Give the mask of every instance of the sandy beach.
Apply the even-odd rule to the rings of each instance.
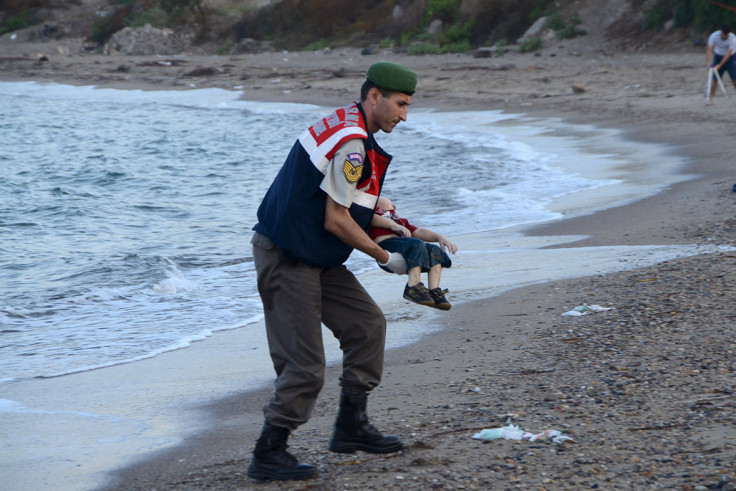
[[[302,460],[319,466],[320,478],[302,483],[256,483],[245,475],[270,391],[243,392],[200,408],[204,429],[172,449],[114,473],[107,489],[651,489],[733,489],[736,484],[736,344],[734,340],[736,253],[720,252],[667,261],[655,266],[534,285],[457,306],[442,319],[443,329],[407,347],[387,352],[385,379],[368,401],[372,422],[384,431],[402,436],[408,449],[390,456],[332,454],[326,449],[337,404],[339,367],[331,367],[313,419],[293,434],[290,448]],[[575,248],[583,261],[590,247],[642,245],[733,245],[736,229],[732,140],[736,131],[731,121],[735,92],[728,86],[729,98],[718,95],[714,106],[703,106],[706,73],[704,49],[678,45],[667,51],[622,52],[584,38],[528,54],[512,52],[492,58],[452,55],[412,57],[391,51],[363,57],[358,49],[231,56],[187,54],[168,57],[132,57],[80,54],[72,42],[14,43],[6,36],[0,39],[0,81],[33,81],[134,89],[238,88],[248,100],[299,102],[336,106],[355,99],[366,67],[381,58],[404,63],[419,73],[419,89],[412,106],[442,110],[489,109],[621,130],[632,140],[667,145],[673,156],[686,159],[689,178],[656,195],[596,213],[531,228],[525,232],[533,236],[576,236],[574,240],[553,247]],[[470,438],[477,430],[501,426],[510,421],[531,433],[554,428],[573,438],[575,442],[479,441]],[[561,314],[583,303],[609,306],[615,309],[575,318]],[[573,83],[584,85],[584,91],[572,91]],[[49,61],[37,61],[37,53],[44,53]]]

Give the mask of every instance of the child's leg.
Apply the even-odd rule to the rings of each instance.
[[[436,264],[431,266],[428,272],[428,288],[431,290],[439,287],[441,279],[442,265],[440,264]]]
[[[421,269],[420,265],[415,267],[408,270],[408,279],[407,283],[409,287],[416,286],[421,280],[421,275],[420,277]]]
[[[425,249],[424,242],[419,239],[413,238],[405,238],[393,238],[385,240],[380,243],[383,248],[389,252],[398,252],[403,256],[406,261],[408,269],[407,273],[408,275],[407,283],[408,287],[413,287],[421,282],[421,272],[423,267],[427,267],[428,262],[427,253]]]

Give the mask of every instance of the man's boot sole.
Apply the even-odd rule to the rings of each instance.
[[[248,467],[247,476],[253,479],[260,481],[274,480],[279,481],[302,480],[311,479],[317,477],[319,474],[316,468],[296,472],[292,471],[287,473],[280,473],[276,470],[262,469],[255,469]]]
[[[318,477],[319,474],[316,468],[313,472],[300,474],[288,475],[266,472],[256,472],[248,471],[247,476],[255,480],[262,481],[267,481],[271,480],[278,481],[303,480],[312,479]]]
[[[378,454],[384,454],[397,452],[403,449],[403,443],[399,442],[395,445],[378,447],[366,444],[353,442],[351,443],[341,443],[337,444],[331,442],[328,448],[331,451],[335,453],[353,453],[359,450],[369,453]]]

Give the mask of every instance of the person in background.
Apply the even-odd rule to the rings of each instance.
[[[445,297],[446,290],[441,290],[440,285],[442,269],[451,267],[452,263],[446,251],[456,254],[457,246],[442,235],[429,229],[416,227],[396,214],[396,207],[388,198],[380,196],[368,233],[371,238],[389,252],[401,253],[407,264],[408,283],[405,287],[403,298],[422,305],[434,307],[443,310],[450,310],[451,304]],[[429,289],[421,281],[421,272],[427,273]],[[438,242],[439,246],[429,243]]]
[[[728,71],[730,77],[735,89],[736,87],[736,48],[736,37],[731,31],[729,26],[723,25],[721,29],[712,33],[709,37],[707,45],[707,64],[709,68],[715,68],[722,79],[725,71]],[[709,98],[705,105],[712,105],[718,84],[714,74],[713,76]]]
[[[343,354],[339,409],[329,447],[332,452],[352,453],[358,450],[380,454],[396,452],[404,447],[399,437],[384,435],[369,423],[367,415],[367,394],[379,384],[382,376],[387,321],[381,310],[351,272],[343,264],[355,248],[368,255],[393,272],[405,270],[406,265],[400,254],[387,252],[366,235],[391,157],[378,145],[373,136],[378,131],[389,133],[401,122],[406,120],[417,80],[416,74],[404,65],[379,61],[368,68],[359,101],[338,109],[308,128],[300,135],[258,208],[252,243],[258,288],[263,304],[268,343],[277,378],[272,399],[264,409],[265,420],[247,472],[249,477],[260,480],[296,480],[314,477],[318,473],[314,466],[300,463],[287,449],[289,433],[309,420],[318,395],[324,384],[325,360],[321,325],[325,325],[339,341]]]

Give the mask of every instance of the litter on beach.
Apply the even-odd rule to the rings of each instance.
[[[557,430],[546,430],[540,433],[535,434],[521,430],[518,426],[510,423],[508,425],[500,428],[484,429],[472,436],[473,439],[486,440],[492,440],[501,439],[510,440],[543,441],[550,441],[556,443],[561,443],[565,441],[575,441],[570,437],[565,435],[561,432]]]
[[[576,307],[572,310],[566,312],[561,315],[566,316],[578,316],[587,315],[592,313],[604,311],[613,310],[613,307],[603,307],[599,305],[588,305],[584,303],[581,305]]]

